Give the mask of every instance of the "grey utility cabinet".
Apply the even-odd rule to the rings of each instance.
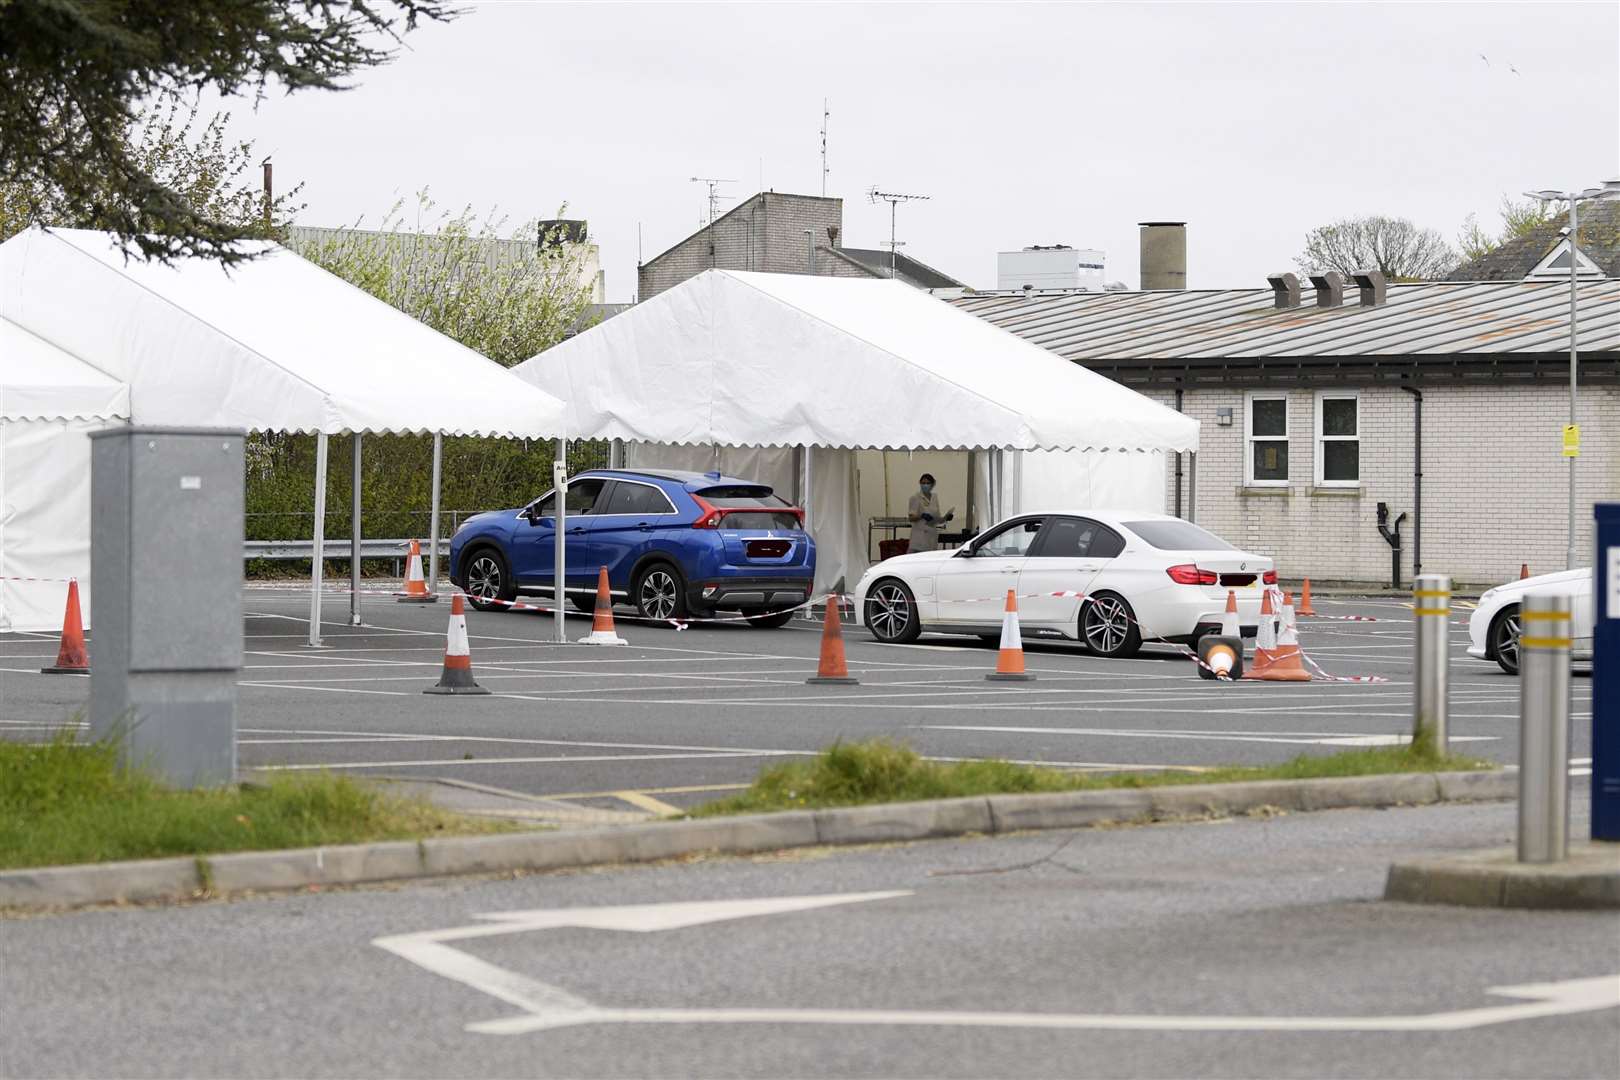
[[[241,584],[244,525],[244,432],[225,429],[126,427],[92,432],[92,521],[91,724],[94,735],[121,737],[124,757],[180,787],[214,786],[235,781],[237,684],[243,656]]]

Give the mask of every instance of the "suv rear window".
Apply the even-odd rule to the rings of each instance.
[[[1124,523],[1129,529],[1151,546],[1159,550],[1184,551],[1234,550],[1232,546],[1213,534],[1192,523],[1179,520],[1159,520],[1155,521],[1128,521]]]
[[[695,494],[717,508],[790,507],[790,503],[773,494],[773,488],[761,485],[734,485],[697,490]]]
[[[740,530],[759,529],[781,531],[797,531],[801,528],[797,515],[787,512],[773,512],[762,510],[758,512],[750,512],[745,510],[727,513],[722,520],[720,528],[727,530]]]

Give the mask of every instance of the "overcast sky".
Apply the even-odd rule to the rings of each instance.
[[[723,190],[742,199],[762,187],[819,195],[821,102],[830,99],[828,194],[844,197],[845,244],[873,248],[888,238],[887,208],[865,200],[871,185],[933,197],[899,209],[902,250],[976,287],[994,287],[996,251],[1057,242],[1106,250],[1109,277],[1137,287],[1137,221],[1187,220],[1190,288],[1259,285],[1268,271],[1289,268],[1308,228],[1343,216],[1376,213],[1408,217],[1454,239],[1469,211],[1494,228],[1500,197],[1530,188],[1582,188],[1620,174],[1620,4],[1583,4],[694,4],[518,3],[471,3],[462,19],[417,30],[391,65],[361,74],[355,90],[268,98],[254,114],[238,102],[234,130],[274,156],[278,189],[304,182],[302,225],[375,221],[397,197],[427,186],[442,204],[499,207],[517,221],[551,215],[561,203],[588,221],[601,248],[610,301],[632,298],[638,242],[648,259],[694,230],[705,213],[705,191],[690,176],[735,178]]]

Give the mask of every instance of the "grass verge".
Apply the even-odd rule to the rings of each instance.
[[[116,745],[106,742],[82,743],[66,732],[47,744],[0,743],[0,869],[269,849],[280,849],[501,831],[506,824],[447,813],[423,801],[389,796],[340,776],[317,774],[272,779],[267,785],[190,791],[173,790],[142,771],[119,766]]]
[[[836,744],[809,760],[784,763],[764,770],[745,792],[696,806],[689,815],[698,817],[1000,794],[1039,793],[1265,780],[1337,777],[1394,773],[1457,771],[1494,768],[1488,761],[1454,755],[1440,756],[1421,745],[1356,749],[1328,755],[1302,755],[1277,765],[1249,767],[1220,767],[1197,772],[1081,773],[1015,764],[995,759],[945,763],[925,760],[910,747],[885,740]]]

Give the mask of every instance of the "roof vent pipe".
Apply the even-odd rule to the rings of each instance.
[[[1343,303],[1345,280],[1344,275],[1336,270],[1328,270],[1324,274],[1310,274],[1310,280],[1316,291],[1316,305],[1320,308],[1335,308]]]
[[[1274,293],[1274,307],[1280,311],[1299,307],[1301,302],[1301,286],[1296,275],[1289,272],[1280,272],[1267,276]]]
[[[1373,269],[1355,271],[1353,279],[1359,291],[1359,303],[1361,307],[1375,307],[1385,304],[1387,286],[1385,278],[1381,271]]]
[[[1186,231],[1184,222],[1141,222],[1139,238],[1140,250],[1140,286],[1142,290],[1186,290]]]

